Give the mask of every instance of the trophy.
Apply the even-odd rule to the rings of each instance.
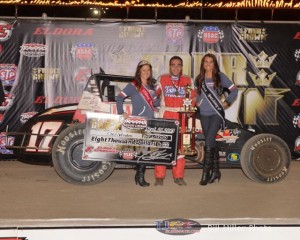
[[[179,136],[179,154],[186,155],[192,155],[196,154],[195,145],[195,128],[196,112],[196,108],[192,106],[192,104],[191,93],[192,89],[190,85],[186,85],[185,92],[186,92],[185,97],[183,100],[183,105],[180,109],[179,114],[180,127]]]

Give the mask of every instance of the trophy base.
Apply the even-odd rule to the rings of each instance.
[[[196,151],[194,150],[185,150],[183,151],[179,150],[179,154],[182,155],[188,155],[189,156],[197,154],[196,153]]]

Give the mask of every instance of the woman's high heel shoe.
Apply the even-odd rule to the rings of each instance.
[[[146,166],[143,164],[139,164],[141,165],[137,165],[137,169],[135,177],[135,181],[136,185],[143,186],[141,187],[146,187],[150,186],[150,183],[146,182],[144,178],[145,170],[146,170]]]
[[[203,171],[201,179],[199,183],[201,185],[207,185],[207,184],[211,178],[211,172],[213,157],[214,159],[215,148],[205,147],[205,155]]]
[[[208,182],[210,177],[210,169],[206,166],[204,166],[202,175],[201,179],[199,183],[201,185],[207,185]]]
[[[221,176],[221,172],[219,171],[217,172],[213,172],[209,180],[209,183],[212,183],[216,180],[218,180],[219,183]]]
[[[221,173],[219,169],[219,161],[215,159],[213,162],[213,164],[212,173],[208,182],[211,183],[212,183],[217,179],[218,179],[218,183],[221,177]]]

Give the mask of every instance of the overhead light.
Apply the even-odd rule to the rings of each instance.
[[[99,12],[101,12],[97,9],[93,9],[93,14],[95,15],[99,15]]]

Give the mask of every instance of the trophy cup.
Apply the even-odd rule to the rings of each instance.
[[[185,97],[183,101],[183,107],[180,108],[179,115],[180,126],[179,137],[179,154],[186,155],[192,155],[196,154],[195,145],[195,128],[196,112],[196,108],[192,106],[191,92],[192,90],[190,85],[186,85],[186,89],[185,87],[186,92]]]

